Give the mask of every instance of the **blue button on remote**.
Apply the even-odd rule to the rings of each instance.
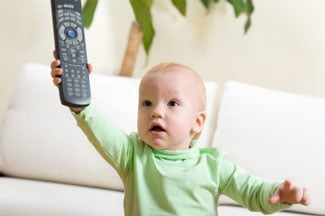
[[[76,36],[76,31],[72,29],[69,29],[67,32],[67,36],[70,38],[75,38]]]

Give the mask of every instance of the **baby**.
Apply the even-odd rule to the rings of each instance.
[[[213,147],[200,149],[196,147],[196,142],[203,128],[206,118],[206,99],[204,83],[196,72],[183,65],[172,63],[163,63],[154,67],[142,78],[139,88],[138,117],[138,133],[126,134],[111,123],[105,120],[93,103],[84,109],[78,108],[71,108],[79,126],[104,159],[113,166],[123,181],[125,189],[124,210],[126,215],[210,215],[217,215],[218,198],[222,193],[233,199],[250,210],[270,213],[287,208],[294,204],[309,205],[310,198],[306,189],[293,185],[290,180],[286,180],[282,183],[271,182],[252,175],[226,159],[222,150]],[[51,65],[53,81],[55,85],[60,85],[62,69],[58,68],[60,61],[55,59]],[[89,71],[92,71],[92,66],[88,65]]]

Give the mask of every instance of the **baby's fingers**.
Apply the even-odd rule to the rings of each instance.
[[[59,65],[60,67],[60,60],[55,60],[51,62],[50,66],[52,70],[58,67]]]
[[[56,60],[57,58],[57,53],[55,49],[53,52],[53,56]]]
[[[284,183],[284,188],[288,190],[292,190],[293,185],[291,180],[287,179],[286,179]]]
[[[52,79],[54,80],[53,81],[54,85],[59,86],[61,83],[61,78],[57,77]]]
[[[309,205],[311,202],[311,197],[308,190],[306,189],[308,188],[303,188],[303,196],[301,202],[302,205]]]
[[[89,74],[93,71],[93,67],[91,63],[90,65],[88,62],[87,67]]]
[[[277,195],[275,195],[269,199],[268,201],[271,205],[278,204],[276,203],[280,202],[280,197]]]
[[[62,69],[60,68],[55,68],[51,70],[51,75],[53,79],[53,83],[57,86],[60,85],[61,81],[61,78],[60,78],[62,74]]]
[[[62,69],[60,68],[55,68],[51,70],[51,74],[52,78],[60,77],[62,74]]]

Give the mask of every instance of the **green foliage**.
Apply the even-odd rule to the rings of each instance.
[[[251,25],[251,16],[254,10],[254,8],[252,0],[227,0],[233,7],[236,18],[240,16],[240,15],[245,13],[247,17],[247,19],[244,27],[245,33],[247,32]]]
[[[212,0],[200,0],[204,7],[208,10],[210,5],[210,1]]]
[[[140,23],[142,29],[143,35],[143,44],[146,54],[149,55],[150,50],[155,33],[152,21],[151,9],[153,0],[130,0],[131,5],[137,22]],[[246,34],[251,25],[251,17],[253,13],[254,9],[253,0],[226,0],[233,7],[236,18],[243,14],[247,17],[244,28]],[[93,20],[93,17],[97,6],[98,0],[87,0],[83,8],[84,24],[86,28],[90,27]],[[186,15],[186,0],[171,0],[172,4],[176,7],[180,14],[184,16]],[[212,3],[219,3],[221,0],[199,0],[208,11]]]
[[[83,23],[85,28],[89,28],[91,26],[95,12],[96,8],[97,8],[98,0],[87,0],[87,1],[83,7],[83,11],[82,9],[83,15]]]
[[[173,5],[177,8],[180,13],[184,16],[186,15],[186,0],[172,0]]]
[[[143,34],[143,38],[142,40],[147,56],[149,53],[150,49],[155,33],[154,28],[152,22],[152,18],[151,11],[150,11],[153,1],[154,0],[130,0],[131,5],[137,22],[140,23],[142,30]]]

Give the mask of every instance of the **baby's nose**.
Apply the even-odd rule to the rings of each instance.
[[[162,118],[164,116],[163,112],[164,114],[163,108],[161,106],[158,106],[154,107],[154,108],[151,115],[152,118]]]

